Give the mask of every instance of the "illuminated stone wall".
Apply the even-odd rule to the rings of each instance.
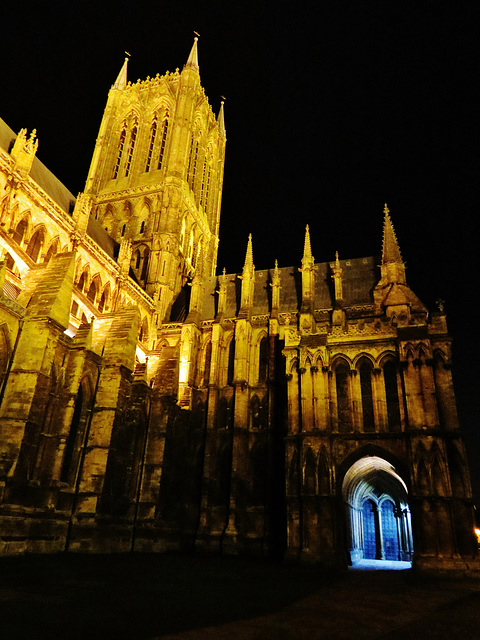
[[[253,240],[249,236],[243,269],[237,273],[215,275],[226,134],[222,104],[216,118],[201,88],[196,40],[183,70],[134,83],[127,82],[127,60],[110,91],[84,192],[75,197],[38,161],[36,132],[14,134],[2,121],[0,128],[0,355],[0,548],[3,553],[58,551],[160,551],[180,548],[286,556],[306,561],[346,564],[367,557],[364,522],[370,517],[377,530],[368,552],[381,560],[392,552],[424,569],[463,569],[477,567],[471,490],[456,412],[451,371],[451,345],[443,309],[429,313],[407,284],[404,264],[388,210],[385,206],[382,256],[315,262],[308,228],[297,266],[255,269]]]

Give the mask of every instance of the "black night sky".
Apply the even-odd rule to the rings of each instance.
[[[129,80],[183,68],[193,41],[193,30],[200,32],[199,60],[202,83],[216,114],[223,94],[226,98],[227,149],[218,266],[232,272],[242,269],[248,233],[252,233],[256,268],[269,268],[277,257],[281,266],[300,265],[305,225],[310,224],[313,254],[318,262],[332,260],[337,249],[342,259],[381,253],[383,206],[387,201],[405,261],[409,285],[431,309],[438,298],[443,298],[455,343],[455,382],[478,497],[480,490],[479,394],[476,388],[475,303],[478,280],[477,230],[473,223],[477,201],[479,132],[476,75],[478,19],[475,2],[320,1],[315,3],[271,2],[151,2],[27,2],[0,8],[0,58],[2,85],[0,116],[15,130],[38,128],[39,158],[75,193],[83,188],[108,91],[123,62],[125,49],[130,53]]]

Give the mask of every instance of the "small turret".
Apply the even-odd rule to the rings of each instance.
[[[272,277],[271,288],[272,286],[272,316],[276,316],[277,318],[280,304],[280,276],[278,266],[278,260],[275,260],[275,265]]]
[[[129,58],[127,56],[124,61],[123,65],[119,73],[115,82],[112,86],[113,89],[124,90],[127,85],[127,67]]]
[[[224,266],[222,275],[219,278],[219,284],[218,295],[219,293],[218,302],[218,309],[217,313],[219,317],[224,314],[226,309],[227,291],[227,281],[226,270]]]
[[[225,119],[224,114],[224,102],[222,99],[217,121],[220,133],[225,139],[226,137]]]
[[[198,56],[198,52],[197,45],[198,37],[195,37],[193,45],[186,63],[184,68],[188,68],[192,69],[198,73],[199,73]]]
[[[399,246],[390,216],[390,211],[385,203],[384,212],[383,245],[382,251],[381,278],[374,290],[374,299],[377,313],[385,312],[387,316],[402,324],[408,323],[412,312],[426,314],[428,310],[406,284],[405,266],[401,254]]]
[[[343,308],[343,289],[342,274],[343,272],[340,263],[338,251],[337,250],[335,257],[335,262],[331,265],[332,271],[332,276],[334,283],[334,307],[332,317],[332,324],[335,326],[341,326],[345,327],[346,319],[345,312]]]
[[[15,160],[14,170],[21,174],[25,178],[30,172],[36,152],[38,148],[38,140],[36,137],[36,129],[33,129],[28,140],[27,137],[27,129],[21,129],[16,139],[11,152],[11,157]]]
[[[314,292],[314,258],[312,254],[309,230],[309,226],[307,224],[306,227],[304,245],[304,250],[302,260],[302,267],[300,271],[302,274],[302,307],[306,305],[306,306],[310,307],[313,302]]]
[[[253,263],[253,256],[252,235],[249,234],[246,253],[246,256],[241,278],[242,279],[241,298],[241,310],[244,311],[250,310],[253,304],[253,299],[255,275],[255,267]]]

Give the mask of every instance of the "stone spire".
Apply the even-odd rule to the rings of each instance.
[[[272,277],[271,285],[272,289],[272,314],[278,315],[278,311],[280,304],[280,275],[278,267],[278,260],[275,260],[275,265]]]
[[[120,90],[124,90],[127,84],[127,67],[129,58],[127,56],[124,61],[123,65],[112,88],[118,89]]]
[[[383,239],[382,260],[382,264],[390,262],[398,262],[403,263],[397,239],[389,213],[390,213],[386,203],[384,209],[384,222]]]
[[[198,57],[198,52],[197,45],[198,37],[194,37],[194,42],[187,61],[184,68],[191,68],[199,73]]]
[[[384,212],[384,222],[383,237],[382,260],[381,269],[382,277],[382,281],[392,283],[406,284],[405,268],[396,236],[390,216],[389,209],[385,203]]]
[[[219,278],[219,288],[217,291],[219,295],[218,302],[218,315],[224,314],[226,309],[227,293],[227,281],[226,270],[224,266],[222,275]]]
[[[252,274],[254,270],[253,257],[252,235],[250,232],[248,239],[246,254],[245,261],[243,269],[243,274],[244,276],[247,269],[250,274]]]
[[[242,281],[241,298],[241,309],[246,309],[251,307],[253,303],[253,298],[255,274],[255,267],[253,263],[253,257],[252,234],[249,234],[246,253],[245,261],[241,277]]]
[[[313,264],[314,260],[311,249],[311,244],[309,230],[309,226],[307,223],[306,227],[304,245],[304,251],[302,261],[302,267],[306,265],[307,262]]]
[[[312,254],[309,230],[309,226],[306,225],[304,245],[304,250],[302,260],[302,266],[301,270],[302,276],[302,297],[303,303],[309,301],[313,301],[314,287],[314,258]]]
[[[335,294],[335,301],[340,303],[343,299],[342,271],[340,264],[338,250],[336,253],[335,262],[332,270],[333,274]]]
[[[225,138],[226,136],[225,120],[224,115],[224,100],[222,100],[217,120],[220,132]]]

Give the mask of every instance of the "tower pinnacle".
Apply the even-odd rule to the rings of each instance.
[[[198,38],[197,35],[194,39],[194,42],[187,61],[185,65],[186,68],[190,68],[198,72],[199,72],[198,57],[198,53],[197,44]]]
[[[127,82],[127,67],[129,58],[130,57],[126,56],[122,67],[112,88],[122,90],[126,88]]]
[[[253,256],[252,235],[250,232],[248,239],[246,254],[244,266],[243,270],[244,274],[247,270],[251,275],[254,271]]]
[[[391,263],[403,263],[400,250],[388,209],[387,204],[385,204],[384,211],[384,226],[383,239],[382,260],[382,264]]]

